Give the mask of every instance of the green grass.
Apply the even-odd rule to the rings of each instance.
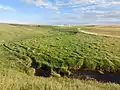
[[[70,74],[70,69],[74,70],[82,68],[85,69],[94,71],[111,72],[111,73],[120,71],[120,39],[106,37],[90,35],[84,34],[77,31],[77,28],[73,27],[70,28],[66,27],[45,26],[39,25],[35,25],[31,26],[27,25],[16,25],[4,24],[0,24],[0,78],[0,90],[40,90],[38,89],[45,90],[43,89],[52,90],[65,90],[69,89],[71,86],[71,90],[76,89],[80,90],[78,89],[89,90],[87,89],[96,90],[103,90],[101,89],[111,90],[115,89],[119,90],[120,86],[118,84],[110,83],[101,83],[96,81],[82,80],[64,78],[52,77],[48,78],[38,77],[34,76],[35,71],[31,66],[32,61],[35,61],[37,65],[36,64],[36,69],[43,68],[46,70],[50,70],[51,73],[54,77],[53,72],[57,74],[61,72]]]

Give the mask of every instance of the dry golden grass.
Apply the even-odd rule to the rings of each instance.
[[[84,29],[90,32],[101,34],[111,35],[116,36],[120,36],[120,25],[95,25],[97,26],[87,27],[85,25]]]
[[[59,78],[51,77],[47,78],[41,77],[29,76],[23,73],[18,72],[13,70],[3,69],[4,70],[0,70],[0,90],[119,90],[120,88],[120,86],[118,84],[112,83],[101,83],[96,81],[84,80],[71,79],[65,78]]]

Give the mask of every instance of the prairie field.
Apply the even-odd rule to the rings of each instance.
[[[95,33],[100,34],[107,35],[120,36],[120,25],[90,25],[83,27],[83,30]]]
[[[78,90],[82,89],[83,90],[120,90],[120,76],[119,78],[120,72],[120,40],[119,38],[99,36],[95,35],[91,35],[79,32],[78,27],[64,27],[45,25],[29,25],[9,24],[0,24],[0,90]],[[83,30],[103,34],[116,36],[120,36],[120,26],[111,25],[113,26],[78,26]]]

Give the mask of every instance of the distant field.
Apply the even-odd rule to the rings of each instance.
[[[92,72],[101,76],[108,75],[108,77],[111,77],[111,74],[119,75],[120,71],[120,39],[116,38],[107,37],[91,35],[86,34],[81,32],[77,29],[79,27],[65,27],[38,25],[27,25],[7,24],[0,24],[0,90],[47,90],[81,90],[79,89],[86,90],[114,90],[114,89],[118,90],[120,89],[120,85],[118,84],[117,83],[120,83],[119,77],[117,81],[112,81],[116,83],[117,84],[109,82],[105,83],[99,82],[92,78],[81,76],[77,74],[81,72],[80,70],[84,70],[88,72]],[[81,28],[89,31],[90,28],[101,28],[102,30],[103,26],[81,26]],[[75,79],[74,75],[77,75],[79,79]],[[108,28],[107,26],[103,28]],[[77,72],[75,73],[72,72]],[[40,76],[45,76],[43,77]],[[44,77],[49,77],[47,78]]]
[[[95,33],[102,34],[111,35],[116,36],[120,36],[120,25],[101,25],[97,26],[98,25],[94,26],[86,26],[82,28],[83,30]]]

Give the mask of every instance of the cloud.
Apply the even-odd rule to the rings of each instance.
[[[33,3],[37,6],[41,8],[45,8],[53,10],[57,12],[59,12],[59,8],[55,5],[54,4],[54,3],[48,0],[24,0],[28,3]]]
[[[0,4],[0,9],[11,11],[15,11],[15,9],[9,6],[7,6]]]
[[[42,7],[53,10],[57,12],[60,12],[58,16],[57,17],[53,15],[50,19],[52,21],[56,21],[61,23],[63,21],[67,23],[70,22],[71,24],[72,20],[74,23],[76,20],[76,23],[81,22],[79,23],[84,22],[88,23],[91,22],[96,23],[107,22],[112,21],[110,22],[114,21],[113,24],[116,20],[116,22],[120,21],[120,12],[119,14],[120,8],[120,0],[27,0],[27,2],[32,3],[34,3],[36,6],[41,7]],[[64,10],[64,11],[61,10],[65,9]]]

